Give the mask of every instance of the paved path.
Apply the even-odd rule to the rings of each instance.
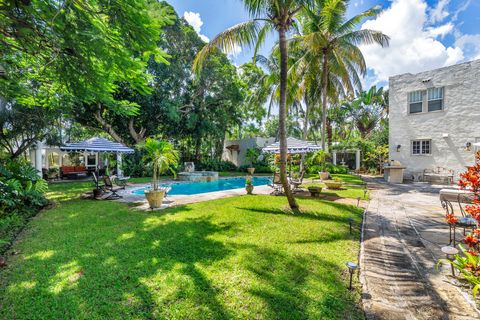
[[[480,315],[468,300],[469,296],[450,283],[447,267],[440,271],[435,268],[437,259],[444,257],[440,249],[449,242],[448,228],[443,219],[444,214],[438,198],[439,188],[426,185],[388,185],[378,180],[367,180],[372,190],[372,199],[367,209],[364,227],[364,243],[362,247],[361,269],[361,280],[363,284],[363,303],[368,319],[480,319]]]

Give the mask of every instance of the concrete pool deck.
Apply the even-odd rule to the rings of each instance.
[[[241,188],[219,191],[189,195],[169,195],[164,199],[161,210],[173,206],[188,204],[237,196],[246,195],[246,191],[244,187]],[[149,210],[149,205],[143,194],[133,194],[131,191],[149,187],[151,184],[134,184],[136,185],[129,186],[125,189],[117,193],[123,197],[117,201],[132,203],[136,209],[143,210]],[[254,187],[253,194],[267,195],[271,193],[273,189],[267,185]],[[168,183],[173,181],[165,181]]]

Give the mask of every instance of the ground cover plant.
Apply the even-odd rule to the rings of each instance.
[[[259,196],[246,196],[199,203],[155,212],[136,211],[121,203],[102,201],[75,199],[85,186],[83,182],[56,184],[49,194],[57,203],[55,208],[44,212],[32,222],[13,248],[18,254],[10,258],[8,267],[0,272],[0,317],[21,319],[44,318],[123,319],[127,318],[212,319],[238,318],[243,319],[317,319],[362,318],[362,312],[357,306],[359,294],[346,288],[347,278],[344,262],[357,260],[359,231],[349,234],[348,218],[353,218],[358,226],[361,220],[361,209],[333,202],[299,198],[302,209],[301,213],[294,215],[287,209],[283,197]]]

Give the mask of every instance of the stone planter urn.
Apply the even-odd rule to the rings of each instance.
[[[335,190],[341,189],[343,182],[341,181],[329,180],[324,181],[323,182],[327,187],[328,189]]]
[[[319,176],[320,179],[323,180],[327,180],[331,177],[330,176],[329,172],[318,172]]]
[[[245,188],[247,192],[247,194],[251,195],[253,191],[254,187],[253,184],[246,184]]]
[[[313,187],[308,187],[309,192],[312,197],[317,197],[315,198],[319,197],[322,190],[322,187],[321,187],[311,186]]]
[[[151,209],[161,208],[162,203],[165,195],[165,191],[161,190],[145,190],[145,196],[148,202]]]
[[[251,175],[253,175],[255,170],[256,169],[252,167],[248,167],[250,168],[247,168],[247,172]]]

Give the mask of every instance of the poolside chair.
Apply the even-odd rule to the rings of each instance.
[[[103,178],[105,186],[104,187],[105,190],[111,193],[108,197],[104,198],[107,200],[113,200],[122,198],[122,196],[118,195],[118,191],[124,189],[121,187],[114,187],[110,177],[106,176],[103,177]]]
[[[273,188],[275,190],[270,194],[275,195],[279,195],[283,193],[283,186],[281,182],[280,175],[280,173],[274,173],[272,181],[272,183],[267,186],[269,186]]]
[[[104,191],[105,185],[100,183],[99,178],[96,172],[92,172],[92,176],[96,187],[96,189],[103,191]]]
[[[292,192],[294,192],[294,193],[300,190],[300,185],[302,185],[304,176],[305,175],[305,171],[302,171],[298,177],[294,178],[291,178],[290,177],[289,182],[291,186]]]
[[[112,174],[111,179],[115,185],[116,185],[120,188],[124,190],[128,182],[128,179],[130,179],[130,177],[120,177]]]

